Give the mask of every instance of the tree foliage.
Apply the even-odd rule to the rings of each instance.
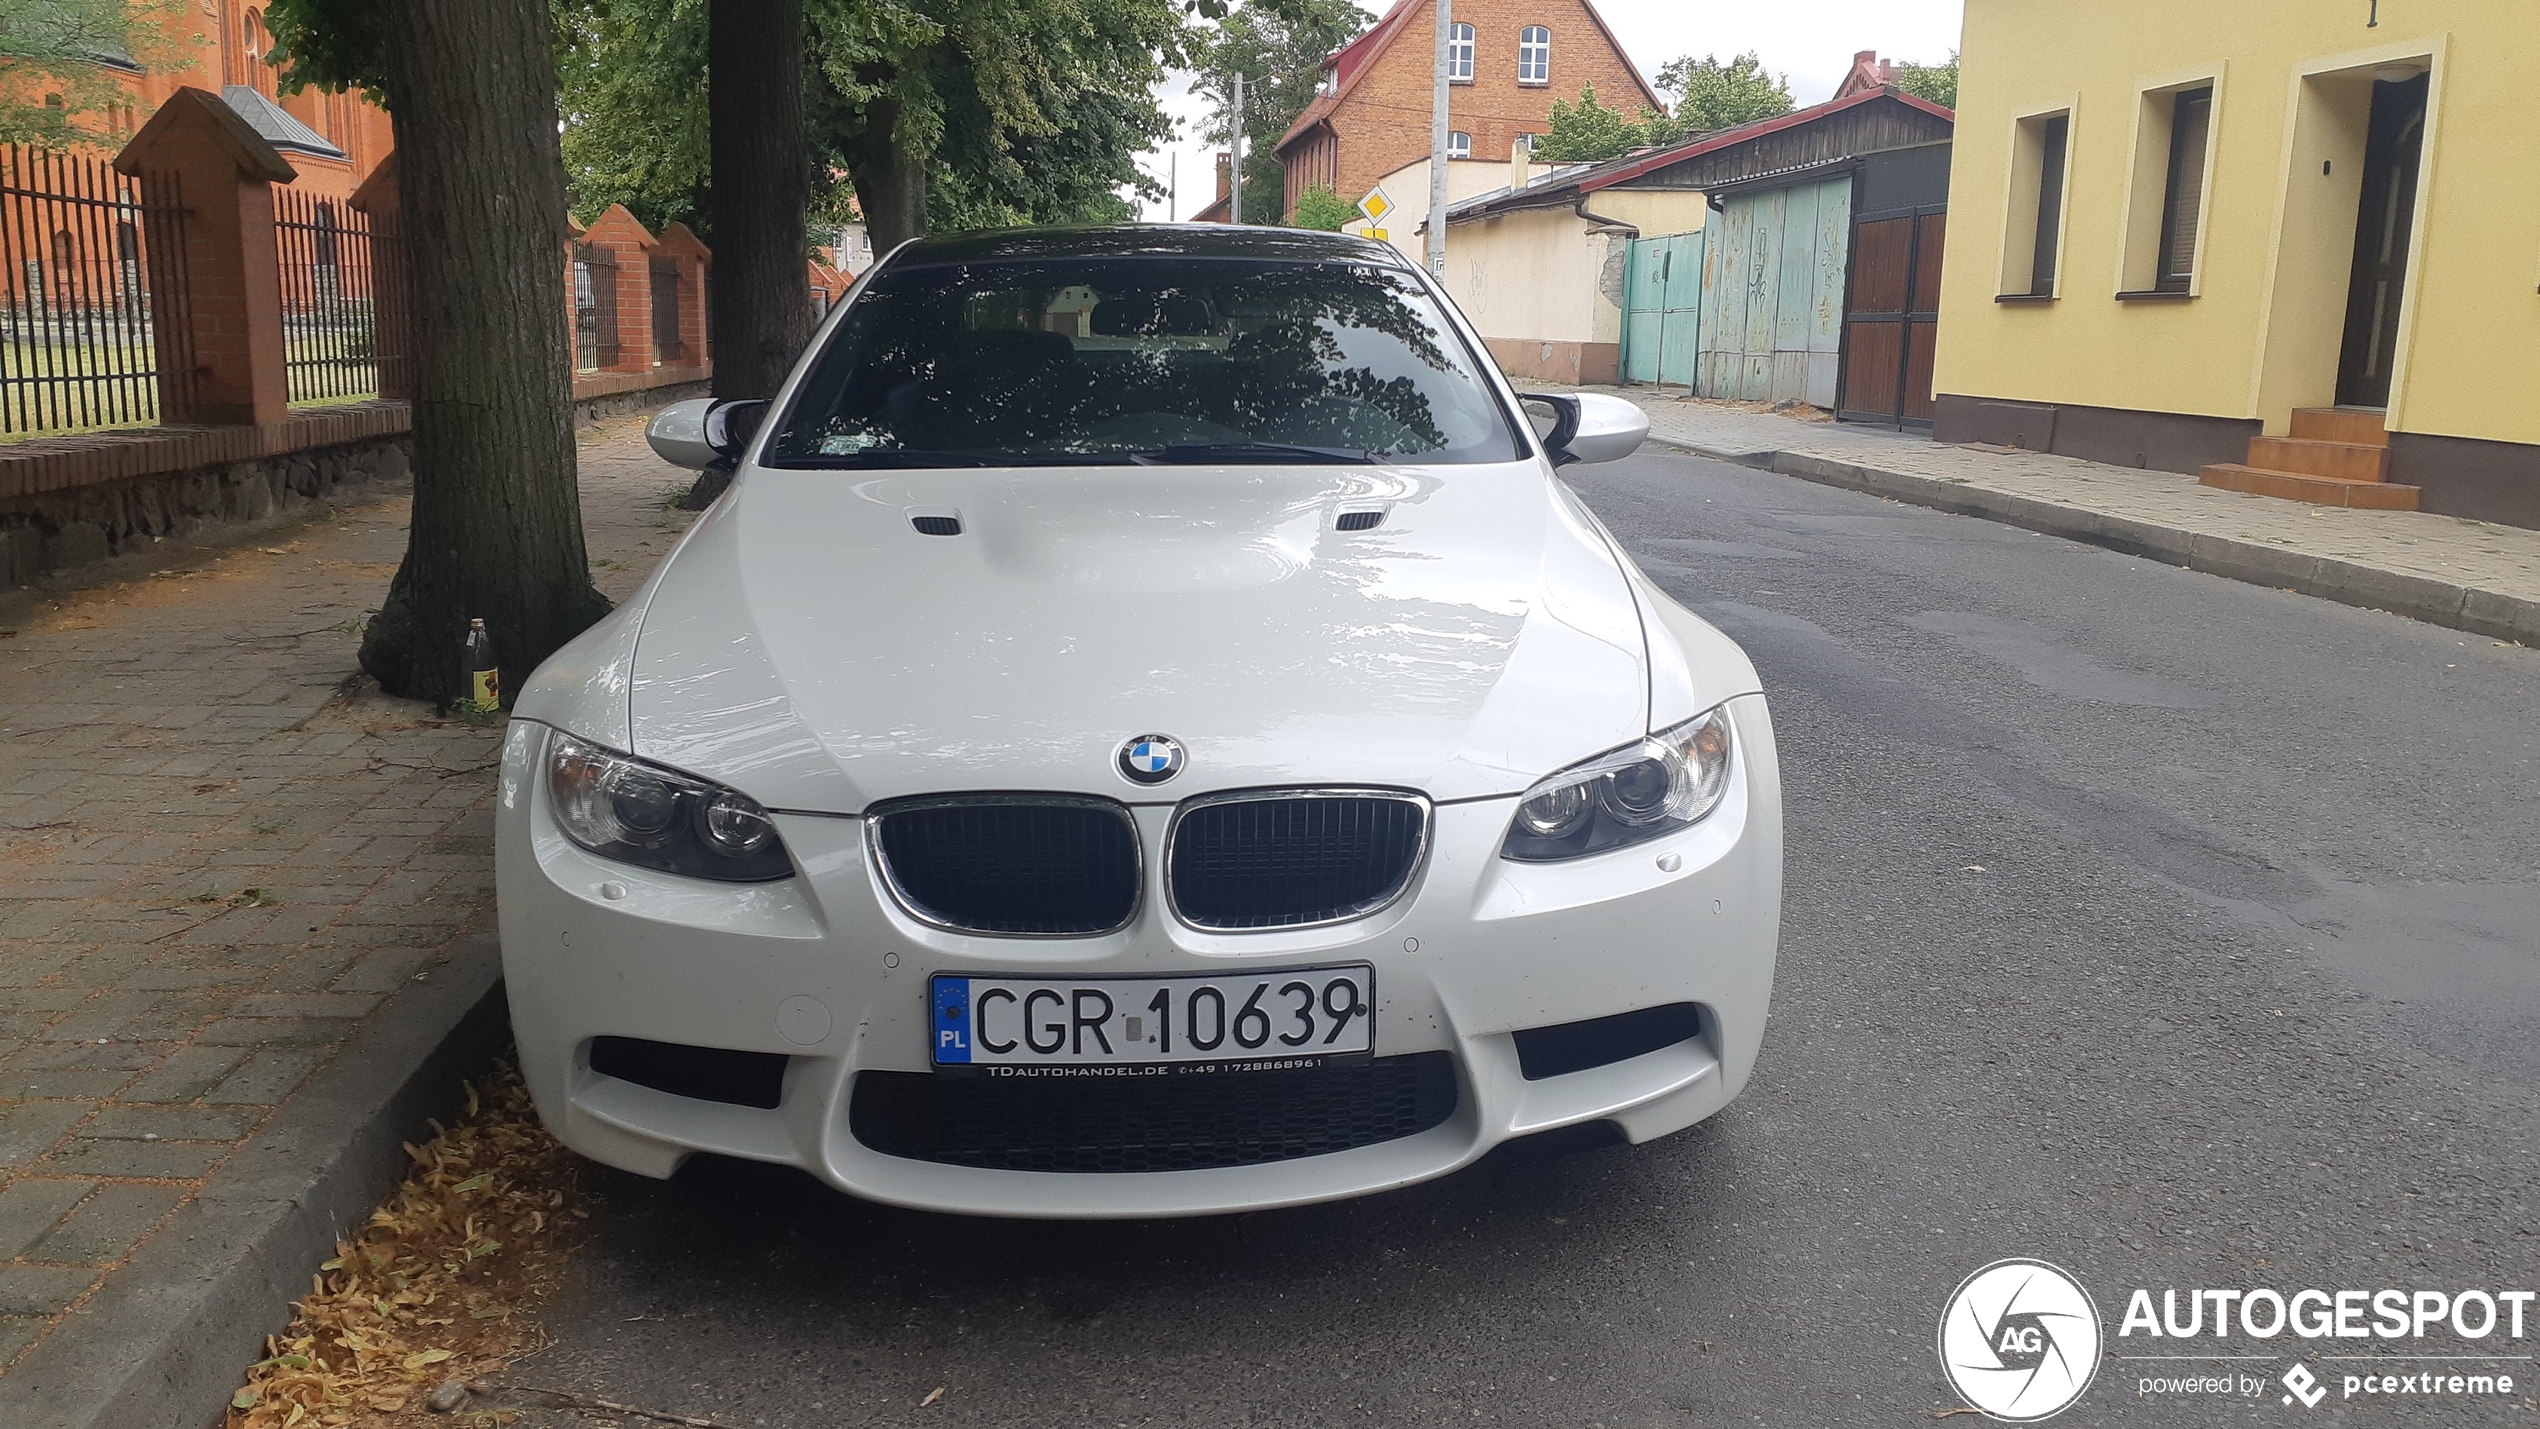
[[[1945,63],[1934,65],[1906,62],[1900,65],[1897,87],[1908,93],[1954,111],[1957,105],[1959,60],[1957,51],[1952,51]]]
[[[1361,215],[1351,200],[1340,197],[1329,186],[1315,185],[1302,190],[1294,207],[1288,216],[1289,224],[1295,228],[1337,232]]]
[[[274,40],[268,58],[281,68],[281,86],[288,92],[310,87],[333,93],[358,86],[384,98],[389,93],[386,68],[387,37],[384,7],[378,0],[270,0],[264,14],[265,27]]]
[[[1245,77],[1246,159],[1244,178],[1247,220],[1271,221],[1286,192],[1284,170],[1274,146],[1316,97],[1325,58],[1366,29],[1369,16],[1350,0],[1288,0],[1278,7],[1254,4],[1225,18],[1196,50],[1199,92],[1214,98],[1217,105],[1200,129],[1201,141],[1232,150],[1232,77],[1240,72]],[[1308,226],[1289,214],[1291,224]]]
[[[185,0],[0,0],[0,142],[58,148],[81,141],[80,117],[108,111],[129,101],[129,95],[114,78],[113,67],[160,71],[188,67]]]
[[[588,0],[555,0],[562,148],[573,209],[586,221],[613,203],[622,203],[652,232],[683,221],[711,245],[708,88],[705,82],[707,0],[667,0],[653,4],[592,3]]]
[[[1750,50],[1724,63],[1711,54],[1699,59],[1686,55],[1662,67],[1657,78],[1657,88],[1673,102],[1672,116],[1681,136],[1724,129],[1788,113],[1795,107],[1786,75],[1777,76],[1763,69],[1759,56]]]
[[[1637,119],[1626,118],[1620,110],[1599,104],[1592,84],[1584,87],[1576,106],[1556,99],[1552,107],[1547,133],[1536,141],[1534,155],[1537,160],[1554,163],[1604,162],[1640,147],[1673,143],[1687,132],[1679,119],[1641,107]]]
[[[1190,42],[1184,0],[913,0],[888,7],[858,0],[806,0],[813,72],[805,103],[813,156],[815,228],[862,210],[883,247],[893,238],[876,209],[905,202],[932,228],[956,229],[1031,223],[1104,221],[1128,216],[1122,188],[1147,188],[1134,157],[1170,134],[1150,91],[1166,63],[1181,61]],[[577,213],[621,202],[650,227],[686,221],[710,244],[704,0],[558,0],[565,151]]]

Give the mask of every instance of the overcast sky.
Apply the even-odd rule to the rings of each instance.
[[[1875,49],[1885,58],[1937,62],[1958,46],[1962,0],[1814,0],[1803,6],[1752,0],[1593,0],[1631,58],[1652,78],[1661,65],[1684,54],[1715,54],[1723,58],[1748,50],[1757,51],[1768,69],[1788,76],[1795,101],[1804,106],[1829,98],[1857,50]],[[1182,136],[1173,149],[1146,154],[1141,165],[1160,182],[1177,166],[1180,201],[1170,216],[1162,203],[1147,206],[1146,218],[1185,217],[1213,198],[1212,150],[1192,139],[1203,103],[1190,96],[1188,75],[1176,75],[1159,92],[1168,112],[1181,122]],[[1384,4],[1360,0],[1373,18]]]

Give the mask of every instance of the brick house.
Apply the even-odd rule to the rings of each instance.
[[[1453,27],[1450,158],[1508,163],[1517,136],[1545,133],[1554,99],[1573,101],[1592,84],[1601,103],[1629,112],[1664,104],[1622,49],[1590,0],[1455,0],[1450,21]],[[1322,91],[1278,142],[1275,152],[1285,168],[1288,209],[1308,187],[1324,186],[1353,201],[1386,175],[1429,154],[1437,15],[1434,0],[1397,0],[1383,20],[1326,60]]]

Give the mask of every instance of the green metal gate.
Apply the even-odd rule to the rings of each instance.
[[[1696,376],[1698,321],[1704,254],[1704,233],[1698,230],[1690,233],[1632,240],[1627,257],[1625,322],[1622,367],[1626,381],[1692,386]]]

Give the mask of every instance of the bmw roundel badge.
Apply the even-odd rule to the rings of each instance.
[[[1167,781],[1179,773],[1185,761],[1183,747],[1175,740],[1160,733],[1135,736],[1122,746],[1117,759],[1117,767],[1124,777],[1137,784],[1152,785]]]

